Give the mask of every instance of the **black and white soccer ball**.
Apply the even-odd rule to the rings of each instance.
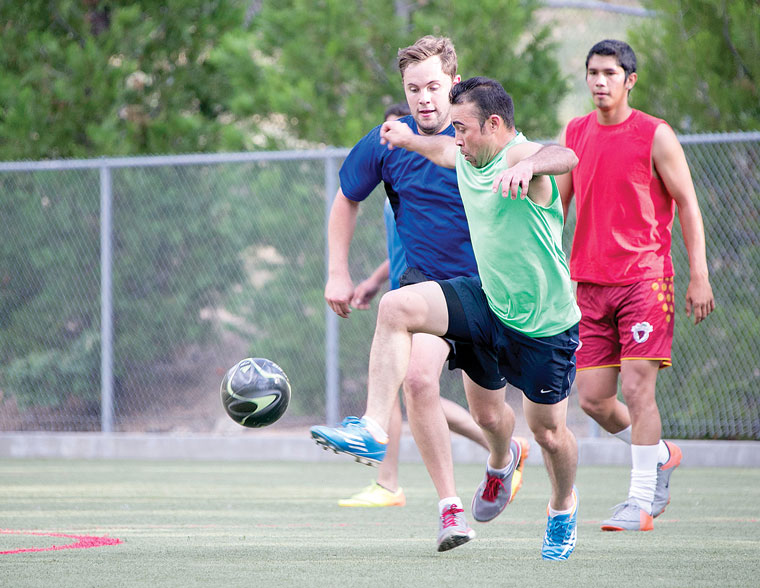
[[[276,363],[264,358],[246,358],[228,370],[222,382],[220,393],[223,406],[228,415],[240,425],[253,428],[268,426],[275,422],[286,412],[291,396],[291,388],[287,375]]]

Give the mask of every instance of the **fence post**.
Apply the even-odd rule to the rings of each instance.
[[[100,221],[101,253],[100,257],[101,271],[101,433],[113,433],[114,408],[113,395],[113,311],[112,288],[112,180],[110,167],[105,165],[100,168]]]
[[[325,318],[326,330],[325,353],[326,390],[325,407],[325,421],[330,425],[338,424],[339,414],[340,375],[339,358],[339,331],[338,316],[325,304]],[[325,162],[325,283],[328,277],[329,261],[327,239],[327,230],[332,203],[337,192],[337,170],[336,159],[328,152]]]

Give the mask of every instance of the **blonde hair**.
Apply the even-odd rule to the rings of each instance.
[[[452,41],[446,37],[436,37],[431,35],[427,35],[419,39],[412,45],[398,50],[398,66],[402,76],[409,65],[423,61],[431,57],[436,56],[440,57],[443,72],[453,78],[457,72],[457,56]]]

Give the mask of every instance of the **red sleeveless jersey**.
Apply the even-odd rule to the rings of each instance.
[[[672,276],[671,237],[675,206],[663,183],[652,171],[652,148],[656,127],[666,122],[634,109],[632,113],[622,124],[606,126],[598,124],[596,112],[571,120],[566,131],[566,145],[575,151],[580,161],[572,172],[577,214],[577,220],[570,260],[572,280],[605,285],[625,285],[646,279]]]

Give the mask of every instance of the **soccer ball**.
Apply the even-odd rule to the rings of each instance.
[[[287,376],[279,366],[270,360],[262,358],[246,358],[227,371],[222,383],[220,393],[223,406],[228,415],[240,425],[253,428],[268,426],[278,420],[287,409],[291,394],[290,384]]]

